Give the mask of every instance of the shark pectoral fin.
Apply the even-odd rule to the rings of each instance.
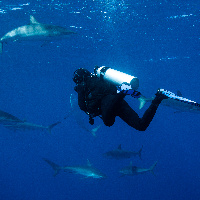
[[[40,24],[31,14],[30,19],[30,24]]]
[[[0,42],[0,54],[4,53],[3,52],[3,44],[4,43]]]

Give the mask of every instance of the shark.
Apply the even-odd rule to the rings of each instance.
[[[123,168],[119,171],[122,175],[123,176],[128,175],[130,176],[142,174],[149,172],[151,172],[153,175],[154,173],[153,171],[157,163],[157,161],[149,168],[142,168],[135,166],[132,165],[132,163],[131,161],[130,165]]]
[[[0,124],[1,124],[6,128],[16,131],[18,130],[22,131],[29,130],[47,130],[50,134],[52,129],[52,128],[61,123],[60,121],[59,121],[48,126],[45,126],[32,123],[20,119],[15,116],[4,111],[0,110]]]
[[[47,41],[51,41],[55,39],[60,39],[68,37],[73,34],[77,34],[76,33],[63,27],[50,24],[43,24],[39,22],[31,15],[30,18],[30,24],[18,27],[10,31],[3,36],[0,40],[0,53],[4,52],[3,51],[3,43],[6,43],[10,41],[19,41],[34,40],[32,41],[38,40],[46,42]]]
[[[5,124],[3,125],[4,127],[14,131],[19,131],[34,130],[40,130],[44,131],[45,130],[49,132],[50,134],[52,130],[52,128],[61,123],[60,121],[59,121],[48,126],[45,126],[32,123],[24,121],[21,122],[17,122]]]
[[[139,156],[141,160],[141,154],[143,146],[142,147],[138,152],[130,151],[126,151],[121,148],[121,144],[120,144],[117,149],[109,151],[103,154],[105,155],[105,156],[109,158],[120,159],[125,159],[130,158],[134,156]]]
[[[45,158],[42,159],[46,162],[53,168],[54,172],[54,176],[56,176],[62,169],[65,173],[66,172],[77,174],[83,175],[85,178],[89,178],[102,179],[106,178],[106,175],[101,172],[97,169],[93,167],[89,161],[88,159],[87,161],[87,165],[67,166],[60,166],[49,160]]]
[[[176,112],[188,112],[200,114],[200,104],[196,102],[183,97],[182,98],[182,93],[179,91],[177,91],[177,94],[171,92],[163,89],[160,90],[163,92],[167,97],[168,95],[168,99],[166,99],[162,100],[161,105],[165,106],[170,107],[176,110]],[[155,98],[146,98],[145,96],[141,95],[140,99],[139,97],[138,99],[140,103],[139,108],[141,110],[146,103],[146,102],[150,102]]]

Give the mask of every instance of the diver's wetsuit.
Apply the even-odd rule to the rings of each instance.
[[[144,114],[141,119],[136,112],[132,109],[124,99],[125,95],[126,94],[120,93],[117,94],[117,87],[107,82],[103,81],[93,75],[92,77],[87,78],[87,80],[79,84],[74,88],[78,95],[78,102],[80,109],[90,115],[90,119],[96,116],[101,116],[103,121],[106,126],[112,126],[115,121],[115,117],[118,116],[130,126],[140,131],[145,131],[149,125],[153,118],[155,114],[157,109],[163,98],[157,95],[155,99],[154,99],[149,107]]]

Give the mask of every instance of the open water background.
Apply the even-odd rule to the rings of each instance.
[[[96,138],[80,126],[77,121],[91,129],[87,117],[83,119],[79,112],[72,114],[65,120],[63,119],[71,109],[70,100],[70,95],[74,94],[72,77],[75,70],[81,66],[93,71],[94,65],[110,67],[138,77],[140,81],[140,90],[144,95],[149,97],[153,96],[158,88],[164,88],[174,92],[180,90],[184,96],[200,103],[200,72],[199,68],[200,54],[200,4],[198,0],[187,1],[183,0],[144,0],[140,1],[130,0],[88,0],[82,1],[72,0],[66,1],[60,0],[10,1],[0,1],[0,34],[2,35],[15,28],[29,23],[30,14],[34,16],[39,22],[63,26],[78,33],[68,39],[56,41],[41,47],[42,42],[12,42],[4,45],[4,51],[0,58],[0,109],[33,123],[45,125],[49,125],[62,119],[62,123],[53,129],[52,133],[37,131],[13,132],[0,125],[0,200],[74,200],[78,199],[85,200],[126,200],[130,199],[145,200],[178,200],[199,199],[200,195],[200,156],[199,152],[200,140],[200,115],[193,113],[175,113],[171,108],[160,106],[154,119],[145,132],[136,131],[127,125],[117,117],[113,127],[100,126]],[[62,172],[53,178],[53,170],[42,160],[43,156],[60,165],[73,165],[86,164],[88,159],[97,168],[107,174],[107,178],[103,180],[85,178],[81,176]],[[106,151],[117,148],[120,143],[123,149],[137,151],[143,144],[142,161],[138,157],[122,161],[105,159],[102,154]],[[158,161],[154,171],[156,176],[149,173],[131,177],[120,177],[119,170],[131,162],[137,166],[147,168],[156,161]],[[138,109],[139,102],[131,97],[125,98],[141,116],[149,104],[142,110]],[[102,122],[98,119],[95,119],[95,126]]]

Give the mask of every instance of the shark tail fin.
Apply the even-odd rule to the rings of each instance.
[[[147,102],[149,102],[153,100],[153,98],[146,98],[145,96],[141,95],[139,99],[138,97],[139,103],[140,101],[139,109],[142,109],[146,103]]]
[[[143,144],[141,148],[138,152],[138,154],[141,160],[142,160],[141,153],[143,148]]]
[[[0,42],[0,54],[4,53],[3,52],[3,44],[4,43]]]
[[[140,108],[141,110],[146,103],[146,99],[145,101],[146,98],[145,97],[141,95],[140,99],[139,97],[138,99],[140,103],[139,108],[139,110]]]
[[[54,172],[54,176],[56,176],[59,172],[61,169],[61,167],[53,162],[45,158],[42,159],[46,162],[53,168]]]
[[[149,171],[155,176],[154,171],[153,171],[156,165],[157,165],[157,161],[150,167]]]
[[[51,133],[52,128],[61,123],[60,121],[57,122],[52,124],[48,126],[48,132]]]

